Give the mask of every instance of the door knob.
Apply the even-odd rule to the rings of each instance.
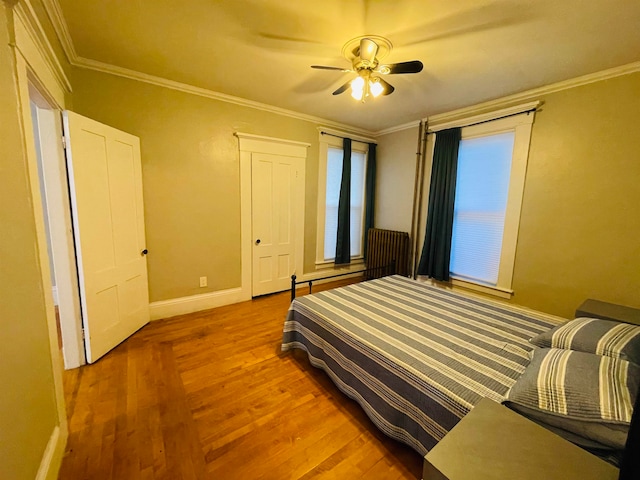
[[[260,244],[261,242],[260,238],[259,240],[258,238],[255,242],[256,245]]]
[[[147,249],[143,249],[141,252],[142,257],[143,256],[148,254],[148,250]]]

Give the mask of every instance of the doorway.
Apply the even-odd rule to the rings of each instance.
[[[34,85],[29,83],[29,95],[35,147],[37,159],[40,194],[43,212],[53,298],[55,306],[58,337],[58,345],[61,346],[65,369],[75,368],[86,364],[82,325],[78,280],[69,195],[69,188],[62,140],[63,136],[62,129],[61,112],[52,106]]]
[[[139,138],[69,111],[62,112],[52,108],[34,86],[29,86],[29,97],[35,161],[37,168],[32,184],[39,192],[43,222],[42,245],[46,244],[46,252],[41,261],[46,264],[50,273],[51,296],[58,328],[51,328],[51,336],[59,335],[57,345],[62,345],[62,355],[66,369],[94,362],[149,322],[148,288],[142,190],[142,176]],[[67,145],[62,149],[63,129]]]
[[[235,133],[240,141],[241,217],[241,241],[242,285],[243,297],[248,298],[284,290],[289,287],[291,274],[303,275],[305,186],[305,171],[307,151],[310,144],[289,140],[239,133]]]

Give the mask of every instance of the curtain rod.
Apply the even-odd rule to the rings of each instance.
[[[461,126],[461,128],[469,127],[486,123],[514,116],[524,114],[526,113],[528,115],[529,113],[537,111],[539,107],[535,107],[530,109],[514,113],[509,114],[494,118],[480,121],[473,123]],[[447,129],[439,129],[441,130],[426,131],[426,135],[437,133],[438,131],[442,131]],[[454,128],[453,126],[449,128]]]
[[[362,143],[372,143],[376,145],[378,144],[375,142],[371,142],[354,139],[353,139],[349,137],[345,137],[338,135],[322,131],[321,130],[321,135],[327,135],[343,139],[347,138],[353,141],[356,141]]]

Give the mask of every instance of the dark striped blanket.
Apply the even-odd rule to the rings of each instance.
[[[312,364],[325,370],[340,389],[360,404],[375,424],[386,434],[407,444],[424,456],[483,396],[500,402],[529,362],[530,338],[557,325],[564,319],[472,296],[467,296],[398,276],[392,276],[301,297],[292,302],[284,327],[282,351],[299,348],[307,351]]]

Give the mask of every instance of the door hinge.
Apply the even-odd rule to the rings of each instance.
[[[65,151],[67,148],[67,143],[66,138],[64,135],[60,138],[62,138],[62,146]]]

